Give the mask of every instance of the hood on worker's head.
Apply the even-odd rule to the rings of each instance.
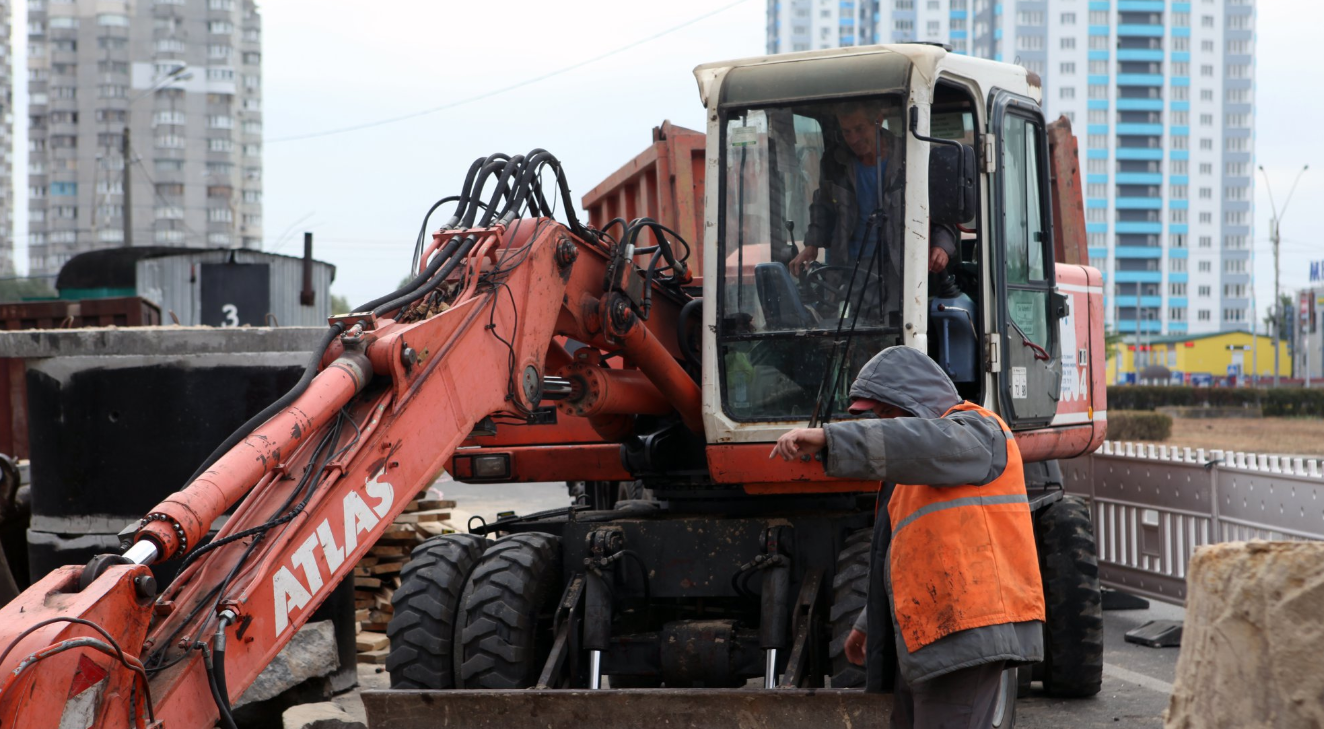
[[[920,350],[905,346],[892,346],[878,353],[862,367],[849,392],[850,399],[862,398],[880,401],[903,409],[917,417],[938,418],[962,401],[951,380],[933,360]]]

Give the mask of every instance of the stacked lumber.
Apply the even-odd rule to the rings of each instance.
[[[430,537],[457,530],[450,521],[455,502],[433,498],[426,491],[412,501],[355,567],[353,574],[355,589],[355,618],[357,622],[357,640],[358,662],[362,664],[384,664],[390,649],[386,630],[393,613],[391,601],[395,590],[401,586],[400,573],[413,548]]]

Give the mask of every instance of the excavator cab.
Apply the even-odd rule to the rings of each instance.
[[[1082,265],[1084,232],[1054,221],[1055,178],[1069,179],[1050,150],[1050,130],[1039,107],[1040,81],[1023,69],[947,53],[930,45],[918,44],[781,55],[700,66],[695,72],[708,110],[706,210],[704,279],[704,401],[708,443],[773,441],[788,425],[845,417],[845,395],[858,369],[877,351],[898,344],[924,349],[947,372],[964,398],[994,410],[1032,442],[1053,426],[1073,426],[1065,450],[1083,450],[1102,436],[1094,414],[1093,333],[1088,322],[1101,306],[1100,279]],[[931,266],[930,250],[940,238],[952,242],[946,266]],[[1030,443],[1035,460],[1051,458],[1056,445]],[[867,118],[873,138],[861,142],[858,121]],[[806,245],[818,254],[800,270]],[[1055,245],[1073,253],[1068,261],[1055,254]]]

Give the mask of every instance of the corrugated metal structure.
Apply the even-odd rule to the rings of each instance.
[[[138,294],[159,304],[165,321],[172,322],[171,313],[183,325],[238,326],[242,325],[313,326],[324,324],[331,313],[329,288],[335,277],[335,267],[329,263],[311,260],[311,304],[302,304],[305,258],[238,249],[210,250],[182,250],[143,259],[136,262],[136,287]]]

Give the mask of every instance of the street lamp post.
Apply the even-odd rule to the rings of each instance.
[[[1273,246],[1274,272],[1274,295],[1271,309],[1273,313],[1274,353],[1274,387],[1279,386],[1280,366],[1281,331],[1283,322],[1280,289],[1280,234],[1281,222],[1296,186],[1301,177],[1308,168],[1308,163],[1298,173],[1288,193],[1281,210],[1277,208],[1273,198],[1267,173],[1261,164],[1258,168],[1264,177],[1273,215],[1270,224],[1271,241]]]
[[[123,166],[121,176],[123,207],[122,218],[123,224],[122,247],[132,247],[132,205],[131,178],[132,150],[130,137],[131,106],[146,96],[173,82],[187,80],[193,77],[191,73],[185,73],[187,66],[182,65],[175,68],[152,84],[145,90],[129,100],[125,108],[125,118],[122,139],[122,151]]]

